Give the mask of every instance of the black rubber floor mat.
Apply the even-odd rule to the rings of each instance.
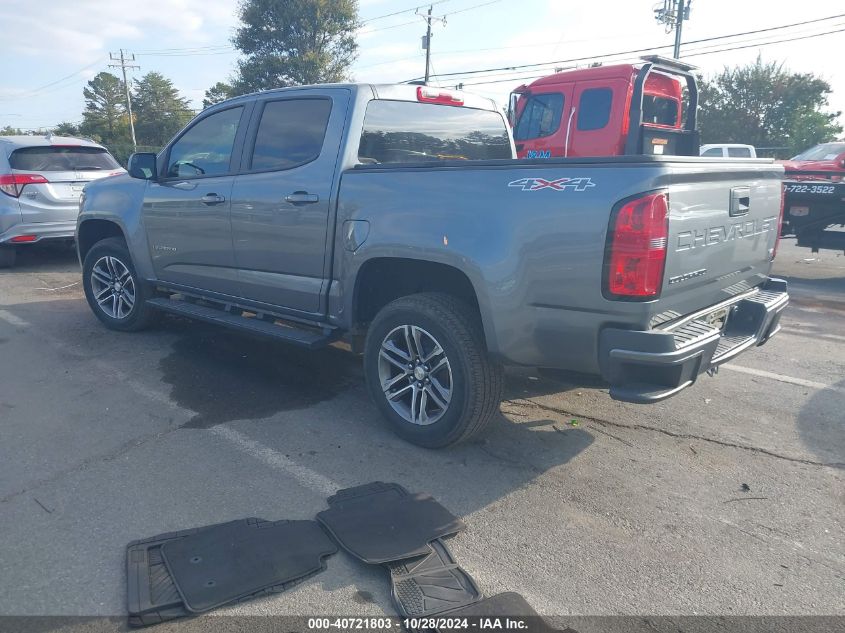
[[[330,508],[317,514],[317,518],[343,547],[353,555],[369,564],[379,564],[424,556],[432,552],[427,543],[436,539],[452,535],[465,529],[465,525],[428,494],[410,494],[398,484],[375,483],[340,491],[328,500]]]
[[[127,545],[127,602],[130,627],[140,627],[158,623],[190,615],[179,594],[161,555],[161,548],[165,543],[183,538],[195,534],[200,530],[214,528],[224,524],[203,527],[162,534],[146,539],[133,541]],[[232,522],[254,524],[263,523],[263,519],[250,518]]]
[[[441,618],[455,619],[468,618],[469,629],[478,628],[481,620],[493,620],[497,618],[503,623],[501,628],[509,628],[518,629],[524,633],[575,633],[570,628],[562,631],[551,626],[543,617],[539,615],[521,595],[513,592],[508,592],[495,595],[464,607],[439,614]],[[506,618],[518,624],[509,627],[504,624]],[[451,629],[438,629],[437,633],[445,633]]]
[[[337,552],[337,548],[320,526],[315,521],[278,521],[253,525],[239,525],[225,524],[212,529],[201,530],[190,536],[165,543],[161,549],[162,556],[186,608],[193,613],[200,613],[263,591],[273,586],[299,581],[325,569],[325,558]]]
[[[473,580],[455,561],[445,544],[438,539],[430,543],[430,553],[426,556],[408,561],[402,561],[385,564],[391,575],[393,600],[402,617],[423,617],[462,607],[481,600],[481,593]]]

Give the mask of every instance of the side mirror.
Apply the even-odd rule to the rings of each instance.
[[[157,176],[156,153],[134,153],[129,157],[128,164],[128,172],[131,177],[146,180],[155,180]]]

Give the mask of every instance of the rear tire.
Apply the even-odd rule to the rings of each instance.
[[[99,320],[110,329],[120,331],[137,331],[147,328],[160,314],[145,302],[152,294],[148,285],[137,275],[128,250],[123,240],[116,238],[107,238],[95,244],[87,253],[83,265],[83,287],[89,306]]]
[[[6,246],[0,245],[0,268],[10,268],[14,267],[16,260],[16,248],[12,246]]]
[[[489,358],[478,316],[465,303],[454,297],[438,293],[421,293],[400,298],[387,305],[377,314],[368,331],[364,353],[365,376],[371,397],[394,431],[406,441],[428,448],[441,448],[479,437],[498,410],[501,399],[503,379],[501,366]]]

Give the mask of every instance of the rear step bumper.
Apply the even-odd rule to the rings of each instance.
[[[751,347],[762,345],[780,330],[780,317],[789,300],[785,280],[773,279],[757,291],[720,306],[729,310],[724,329],[706,323],[706,312],[674,329],[639,331],[609,328],[602,331],[600,339],[602,375],[611,385],[610,394],[613,399],[636,403],[653,403],[667,398],[692,385],[700,374],[714,369]]]

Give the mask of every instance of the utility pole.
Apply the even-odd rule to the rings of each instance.
[[[127,78],[127,68],[134,69],[140,69],[139,65],[128,63],[135,61],[135,55],[131,53],[131,58],[124,55],[124,50],[120,49],[119,58],[115,53],[110,53],[110,59],[120,63],[112,64],[108,67],[121,68],[122,72],[125,90],[126,101],[129,118],[130,128],[133,147],[133,151],[137,151],[137,145],[131,103],[130,91]]]
[[[428,11],[426,19],[427,29],[424,42],[426,54],[425,69],[425,77],[424,81],[427,86],[430,78],[430,62],[431,40],[431,23],[433,6],[429,5]]]
[[[431,40],[432,34],[431,30],[432,20],[440,20],[444,26],[446,24],[446,20],[445,16],[436,17],[432,15],[433,5],[430,5],[426,15],[422,15],[417,12],[417,15],[421,15],[426,22],[426,34],[422,39],[422,48],[426,51],[425,70],[425,79],[424,83],[427,85],[430,79],[431,57]]]
[[[665,25],[667,33],[675,30],[675,37],[673,53],[673,57],[677,60],[680,56],[680,49],[682,38],[682,29],[683,21],[689,19],[690,9],[692,0],[664,0],[662,7],[658,5],[654,10],[655,19]]]
[[[675,28],[675,40],[674,42],[673,57],[678,60],[680,56],[680,51],[682,31],[682,26],[684,18],[685,8],[685,0],[678,0],[678,3]]]

